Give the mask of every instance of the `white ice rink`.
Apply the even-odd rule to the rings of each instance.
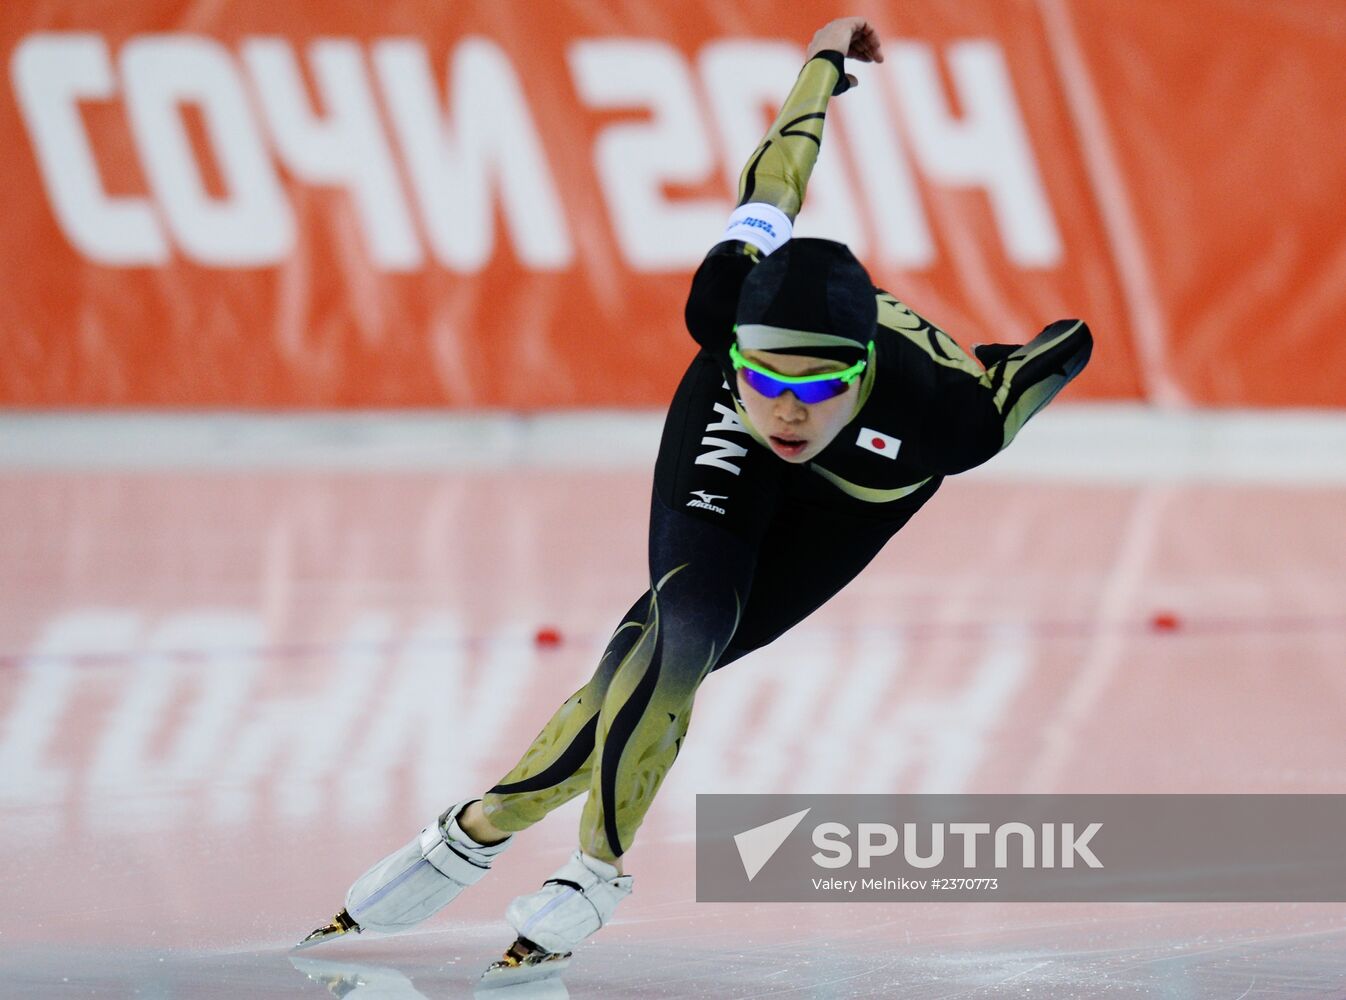
[[[6,415],[0,427],[0,998],[470,998],[478,974],[510,940],[503,907],[557,867],[573,844],[578,802],[524,834],[492,875],[421,929],[401,937],[337,942],[292,956],[289,946],[336,911],[351,879],[456,799],[486,788],[506,771],[558,703],[584,681],[617,618],[644,587],[645,518],[659,418],[651,414],[450,417],[416,414],[354,416]],[[636,892],[557,984],[497,997],[1307,998],[1346,997],[1346,904],[696,904],[691,823],[696,792],[1342,792],[1346,768],[1346,417],[1309,413],[1162,413],[1126,407],[1063,406],[1044,414],[991,465],[951,481],[849,589],[792,634],[706,681],[684,749],[628,858]],[[558,630],[559,646],[535,643],[540,627]]]

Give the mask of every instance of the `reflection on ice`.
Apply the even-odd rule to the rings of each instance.
[[[309,979],[322,985],[336,998],[356,997],[365,1000],[428,1000],[401,971],[391,968],[361,963],[333,961],[291,956],[290,960],[294,967]]]

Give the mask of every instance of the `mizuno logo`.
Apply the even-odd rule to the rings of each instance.
[[[693,499],[689,500],[685,506],[708,510],[722,515],[726,514],[725,508],[717,505],[712,501],[728,498],[726,496],[710,494],[704,491],[691,491]]]

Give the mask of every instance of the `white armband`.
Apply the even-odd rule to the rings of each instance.
[[[736,240],[751,243],[767,255],[782,247],[792,236],[792,224],[788,216],[778,208],[770,204],[751,202],[738,207],[731,215],[721,241]]]

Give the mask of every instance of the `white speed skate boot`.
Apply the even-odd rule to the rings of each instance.
[[[553,976],[565,968],[575,947],[610,921],[617,904],[632,892],[632,876],[618,874],[617,867],[576,850],[567,863],[546,880],[539,891],[516,898],[508,907],[506,917],[518,936],[502,958],[491,966],[482,977],[482,985],[509,985]]]
[[[510,844],[512,837],[490,846],[477,843],[461,828],[456,817],[475,799],[457,803],[417,835],[410,843],[382,859],[356,880],[346,895],[345,908],[328,924],[313,931],[295,947],[306,948],[352,932],[373,931],[391,934],[406,929],[429,917],[486,874],[495,858]]]

